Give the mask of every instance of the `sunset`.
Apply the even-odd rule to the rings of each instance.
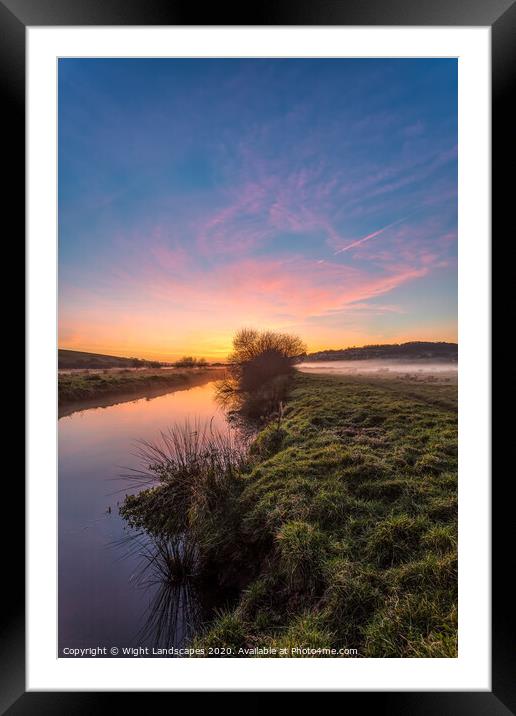
[[[414,341],[457,341],[456,273],[457,74],[455,60],[61,60],[59,66],[59,346],[67,349],[171,361],[185,354],[221,360],[229,354],[233,332],[244,325],[301,334],[309,351],[379,343]]]
[[[59,305],[58,378],[59,470],[59,657],[297,657],[456,659],[458,651],[457,570],[457,409],[459,354],[457,335],[457,59],[79,59],[58,60]]]

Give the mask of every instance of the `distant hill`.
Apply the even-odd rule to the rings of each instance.
[[[361,360],[382,359],[396,360],[458,362],[458,344],[443,342],[418,342],[395,344],[372,345],[333,350],[326,350],[308,354],[304,357],[303,361]]]
[[[162,365],[157,361],[151,361],[135,358],[128,358],[85,352],[62,349],[58,349],[58,369],[101,368],[111,368],[118,367],[122,368],[137,367],[159,367]]]

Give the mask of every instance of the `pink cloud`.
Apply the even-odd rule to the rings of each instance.
[[[345,265],[327,262],[321,265],[300,257],[288,260],[270,260],[246,259],[238,260],[203,273],[189,274],[182,279],[167,280],[162,274],[147,284],[151,298],[172,306],[186,306],[190,309],[207,310],[214,316],[227,312],[260,315],[265,319],[273,320],[276,315],[288,316],[293,320],[301,320],[315,316],[324,316],[333,311],[352,309],[356,305],[361,311],[368,300],[388,293],[400,285],[425,275],[429,269],[425,266],[396,266],[394,270],[375,276]]]
[[[229,197],[229,202],[226,206],[207,215],[197,223],[195,242],[198,249],[203,255],[244,253],[259,245],[270,233],[270,229],[260,218],[261,213],[270,201],[270,181],[259,183],[254,182],[245,184],[240,190]]]
[[[348,251],[373,238],[406,219],[401,219],[359,238],[346,237],[338,227],[370,211],[368,202],[375,197],[375,212],[379,209],[379,198],[423,180],[456,156],[456,148],[407,160],[403,158],[380,171],[373,166],[369,170],[362,168],[356,181],[352,171],[331,171],[320,162],[312,162],[293,170],[280,159],[267,159],[255,153],[251,143],[240,147],[239,151],[245,158],[246,176],[254,176],[252,181],[246,180],[227,194],[225,205],[210,211],[199,209],[201,215],[194,226],[194,240],[198,250],[202,256],[246,255],[270,242],[278,232],[300,233],[321,232],[329,246],[340,252]],[[432,194],[426,190],[418,201],[420,207],[432,204]],[[385,208],[392,210],[392,198],[390,200]],[[442,187],[436,196],[442,200]]]

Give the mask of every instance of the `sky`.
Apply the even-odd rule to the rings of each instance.
[[[311,350],[414,340],[457,341],[457,64],[455,59],[60,59],[59,64],[59,172],[59,346],[64,348],[171,361],[185,354],[223,360],[229,352],[234,331],[244,326],[299,334]]]

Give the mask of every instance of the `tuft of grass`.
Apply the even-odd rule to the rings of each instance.
[[[457,532],[455,524],[444,524],[442,525],[433,525],[424,535],[422,541],[423,546],[434,553],[443,554],[456,551],[457,545]]]
[[[278,651],[278,656],[301,658],[304,656],[302,650],[315,650],[312,656],[317,657],[317,650],[328,649],[334,641],[334,636],[325,623],[321,615],[316,613],[305,613],[295,618],[283,634],[277,636],[271,640],[268,646],[275,647]]]
[[[204,634],[199,635],[194,639],[193,646],[198,649],[203,648],[208,656],[211,649],[218,653],[210,654],[213,656],[221,656],[226,657],[235,655],[233,651],[245,646],[246,640],[246,627],[245,623],[236,611],[226,610],[221,610],[216,613],[210,629]]]
[[[323,601],[323,612],[326,622],[330,624],[338,640],[340,646],[357,643],[361,640],[363,626],[371,616],[378,608],[382,601],[384,589],[383,577],[374,569],[368,566],[359,565],[347,559],[337,558],[327,564],[326,580],[327,586]]]
[[[423,517],[414,518],[404,514],[394,514],[379,522],[372,531],[367,540],[367,554],[370,561],[385,567],[410,559],[420,548],[422,534],[428,525],[427,519]]]
[[[291,590],[301,590],[312,591],[321,580],[325,561],[327,557],[328,547],[327,536],[319,530],[317,526],[306,522],[295,521],[284,524],[277,534],[276,538],[278,549],[278,568],[285,577]]]
[[[251,447],[251,454],[257,458],[266,459],[280,451],[287,433],[275,422],[267,426],[258,434]]]
[[[183,536],[190,544],[195,543],[200,560],[209,561],[217,552],[222,559],[225,546],[229,545],[232,552],[238,523],[238,500],[242,487],[242,473],[248,461],[248,444],[234,431],[220,432],[207,423],[185,421],[162,432],[158,442],[140,441],[138,451],[143,468],[130,471],[125,477],[151,487],[127,497],[119,512],[132,526],[145,529],[154,535]]]
[[[422,558],[384,572],[384,579],[391,592],[418,592],[431,594],[434,589],[449,590],[450,604],[452,604],[457,580],[457,556],[455,550],[441,557],[430,551],[426,551]]]

